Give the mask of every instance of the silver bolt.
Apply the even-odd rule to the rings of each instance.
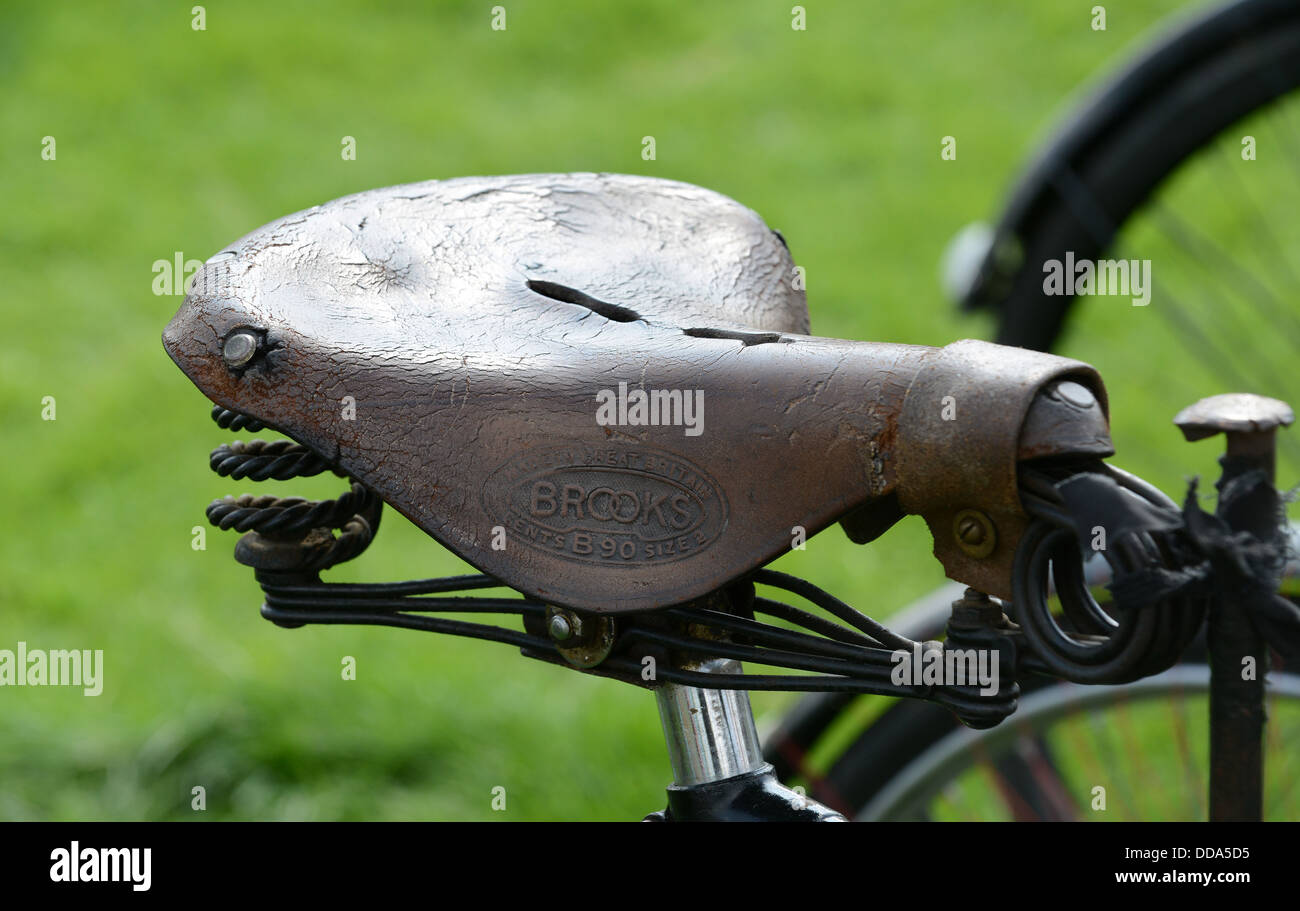
[[[573,633],[572,627],[568,619],[563,615],[558,613],[551,616],[549,623],[549,632],[552,639],[556,641],[564,641],[570,638]]]
[[[241,367],[250,362],[258,350],[259,340],[256,334],[249,330],[239,330],[228,336],[224,343],[222,352],[223,358],[229,367]]]

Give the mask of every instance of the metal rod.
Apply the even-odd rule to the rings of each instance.
[[[1269,657],[1267,645],[1250,620],[1246,605],[1228,595],[1209,604],[1207,639],[1211,665],[1209,820],[1214,821],[1258,821],[1262,818],[1264,702]],[[1264,470],[1272,484],[1275,464],[1275,432],[1271,429],[1249,433],[1228,433],[1227,453],[1221,460],[1223,470],[1217,486],[1221,494],[1232,480],[1249,471]],[[1246,531],[1263,540],[1277,536],[1276,516],[1258,502],[1242,501],[1231,502],[1220,496],[1216,514],[1235,531]],[[1244,672],[1247,658],[1254,660],[1253,674]]]
[[[1257,595],[1249,584],[1240,584],[1237,590],[1217,595],[1208,607],[1207,643],[1210,661],[1210,752],[1209,817],[1211,821],[1257,821],[1262,817],[1264,700],[1269,657],[1267,644],[1252,623],[1250,599]],[[1294,413],[1286,402],[1257,395],[1231,392],[1201,400],[1180,412],[1173,420],[1189,442],[1224,433],[1227,443],[1217,488],[1220,493],[1216,514],[1234,533],[1246,533],[1252,539],[1281,547],[1286,534],[1274,486],[1276,429],[1294,424]],[[1237,483],[1253,473],[1263,474],[1268,487],[1253,486],[1264,495],[1233,495]]]

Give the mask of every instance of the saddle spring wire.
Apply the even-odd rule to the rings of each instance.
[[[303,540],[304,548],[315,548],[304,540],[319,528],[341,531],[331,544],[310,559],[308,568],[321,570],[356,557],[369,546],[377,529],[382,502],[372,491],[309,448],[292,440],[253,440],[224,443],[211,452],[208,465],[218,475],[239,480],[287,480],[330,472],[350,481],[350,489],[335,499],[314,501],[299,497],[256,496],[249,494],[223,497],[210,503],[205,512],[210,523],[221,529],[257,533],[271,538]],[[210,413],[213,420],[222,429],[258,431],[267,426],[255,418],[215,405]]]
[[[1204,612],[1204,603],[1198,598],[1183,595],[1161,598],[1133,609],[1114,612],[1114,619],[1093,600],[1085,580],[1072,519],[1065,511],[1055,483],[1061,478],[1041,471],[1022,470],[1020,479],[1021,499],[1032,521],[1017,550],[1013,573],[1015,619],[1025,634],[1035,663],[1041,662],[1048,674],[1079,683],[1108,684],[1123,683],[1161,672],[1174,663],[1197,634]],[[1144,532],[1133,540],[1116,541],[1115,553],[1106,555],[1114,571],[1133,571],[1146,564],[1164,566],[1167,562],[1169,543],[1163,545],[1150,533]],[[1160,491],[1111,466],[1103,466],[1114,481],[1154,507],[1177,508]],[[1054,617],[1046,597],[1046,583],[1049,572],[1055,581],[1065,629]]]
[[[265,429],[265,425],[256,419],[232,410],[226,409],[219,405],[214,405],[211,412],[212,419],[223,429],[230,429],[234,431],[247,430],[255,432]]]

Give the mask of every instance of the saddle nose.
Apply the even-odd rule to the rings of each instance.
[[[161,334],[164,349],[176,364],[194,384],[210,396],[217,393],[222,384],[222,378],[212,362],[211,354],[218,339],[210,324],[203,319],[202,307],[188,296]]]

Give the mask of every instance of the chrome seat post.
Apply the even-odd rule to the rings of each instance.
[[[668,809],[647,819],[690,821],[844,821],[846,817],[778,782],[772,765],[764,760],[747,692],[665,683],[655,689],[657,701],[673,772],[674,784],[668,790]],[[731,659],[706,659],[683,668],[702,673],[741,675],[741,663]]]
[[[717,690],[665,683],[655,691],[676,787],[688,787],[726,779],[760,770],[765,765],[748,694],[745,690]],[[737,674],[742,672],[740,662],[729,659],[708,659],[691,669],[706,673]]]

